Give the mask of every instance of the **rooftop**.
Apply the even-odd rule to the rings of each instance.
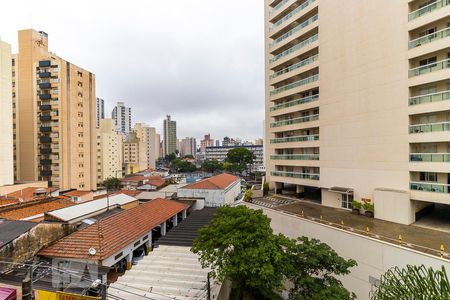
[[[71,191],[63,194],[66,196],[73,197],[79,197],[92,193],[89,191],[85,191],[73,190],[75,191]]]
[[[104,260],[120,250],[165,221],[188,207],[188,206],[175,201],[164,199],[156,199],[133,208],[116,214],[101,220],[70,235],[56,242],[38,253],[39,256],[51,257],[81,259],[98,260]],[[96,255],[90,255],[88,251],[91,247],[97,250]]]
[[[15,200],[16,204],[20,199],[25,202],[29,201],[34,200],[37,198],[40,198],[45,197],[49,194],[57,190],[58,189],[52,188],[47,188],[31,187],[27,187],[27,188],[4,195],[3,199],[11,200]]]
[[[21,221],[0,220],[0,247],[1,247],[9,243],[24,233],[28,231],[38,224],[33,222]]]
[[[225,189],[233,183],[238,180],[239,180],[239,177],[226,173],[222,173],[222,174],[207,178],[191,184],[182,187],[182,189]]]
[[[9,209],[2,212],[0,212],[0,217],[11,220],[22,220],[40,216],[49,211],[58,209],[67,208],[76,204],[68,200],[55,198],[49,201],[43,201],[36,203],[31,204]]]

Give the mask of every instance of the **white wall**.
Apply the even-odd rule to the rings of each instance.
[[[332,247],[337,253],[347,259],[351,258],[357,261],[358,265],[351,269],[351,273],[341,279],[345,287],[349,290],[355,292],[359,300],[369,299],[369,293],[371,289],[370,277],[377,279],[389,269],[394,266],[404,267],[408,264],[412,264],[419,265],[423,264],[428,267],[439,268],[443,265],[450,270],[450,261],[409,249],[401,247],[364,236],[359,235],[323,224],[318,223],[307,220],[281,212],[247,203],[244,204],[251,209],[262,209],[266,215],[272,219],[271,226],[276,233],[282,233],[291,238],[302,236],[318,239]]]
[[[204,198],[205,200],[204,207],[218,207],[226,205],[230,205],[234,203],[235,199],[240,193],[240,179],[231,184],[226,190],[212,189],[186,189],[182,188],[178,189],[177,193],[178,197],[183,198]]]

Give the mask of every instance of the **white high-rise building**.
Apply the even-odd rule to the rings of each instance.
[[[116,130],[122,133],[129,134],[131,131],[131,108],[125,106],[124,102],[118,102],[116,106],[114,108],[112,112],[112,118],[115,122]]]

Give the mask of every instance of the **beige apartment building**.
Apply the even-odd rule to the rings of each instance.
[[[159,142],[157,145],[156,129],[142,123],[136,123],[132,130],[132,131],[136,133],[137,138],[144,143],[146,156],[145,159],[147,167],[154,169],[156,165],[156,161],[159,150]]]
[[[146,144],[141,140],[137,136],[136,132],[132,131],[131,133],[125,136],[123,143],[123,153],[124,171],[125,175],[131,174],[142,171],[147,169],[147,159]]]
[[[124,135],[116,131],[115,123],[113,119],[101,119],[99,128],[97,132],[98,159],[97,166],[98,182],[110,178],[122,178],[123,156],[123,143]]]
[[[9,185],[14,184],[13,157],[13,116],[12,87],[12,62],[11,45],[0,40],[0,121],[0,186]]]
[[[324,205],[349,209],[352,200],[370,199],[375,205],[375,217],[405,224],[413,223],[435,204],[450,204],[450,0],[410,0],[406,1],[374,0],[265,0],[266,123],[265,127],[267,179],[278,192],[296,192],[298,196],[318,200]]]
[[[95,75],[71,63],[48,51],[48,37],[45,32],[30,29],[19,31],[19,51],[14,62],[15,73],[13,80],[15,84],[15,150],[17,179],[23,181],[48,181],[50,186],[56,186],[63,190],[71,189],[92,190],[97,189],[96,119]]]

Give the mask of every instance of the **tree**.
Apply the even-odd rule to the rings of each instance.
[[[168,155],[165,155],[165,160],[169,162],[171,162],[177,158],[175,153],[172,153]]]
[[[251,166],[256,158],[256,157],[253,152],[246,148],[238,147],[240,148],[234,148],[228,151],[226,161],[232,164],[234,164],[238,165],[241,171],[240,172],[247,169]]]
[[[226,172],[237,173],[242,173],[242,171],[246,168],[240,167],[242,166],[236,163],[225,162],[224,164],[223,162],[223,170],[228,171]]]
[[[253,193],[251,189],[249,189],[245,191],[244,196],[244,201],[251,202],[253,195]]]
[[[186,155],[182,158],[185,159],[194,159],[194,156],[190,154]]]
[[[173,160],[171,164],[171,168],[176,172],[193,172],[197,170],[196,166],[190,162],[185,160],[179,159],[181,158],[177,158]]]
[[[105,187],[108,191],[117,190],[121,188],[121,183],[120,179],[116,178],[113,178],[111,177],[106,179],[101,183],[98,185]]]
[[[202,163],[201,169],[204,171],[212,173],[219,171],[223,169],[223,167],[222,163],[221,163],[216,160],[207,160]]]
[[[225,206],[218,210],[209,224],[198,231],[198,236],[194,243],[192,251],[200,255],[200,261],[203,267],[212,267],[212,276],[221,282],[226,278],[231,280],[234,290],[238,291],[240,299],[245,298],[271,299],[273,290],[281,290],[283,279],[282,268],[284,263],[282,254],[282,247],[280,241],[281,237],[274,235],[270,226],[270,219],[265,216],[261,210],[252,210],[244,206],[240,206],[233,208]]]
[[[306,237],[301,237],[297,239],[288,241],[286,249],[285,273],[288,280],[293,283],[294,287],[290,290],[289,297],[290,300],[307,300],[332,299],[339,300],[354,299],[355,295],[346,290],[340,281],[333,276],[338,275],[345,275],[350,273],[349,269],[357,264],[354,260],[347,260],[339,256],[332,248],[316,239],[310,239]]]
[[[266,195],[268,194],[269,190],[269,184],[268,182],[264,182],[263,185],[263,194]]]
[[[424,265],[416,266],[409,265],[405,268],[401,269],[397,267],[391,268],[381,277],[380,282],[372,286],[372,290],[370,294],[370,299],[373,300],[398,299],[448,299],[450,292],[450,284],[444,267],[442,266],[441,270],[434,270],[431,267],[427,269]]]

